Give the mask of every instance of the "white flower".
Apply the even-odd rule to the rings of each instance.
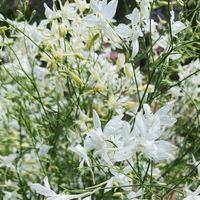
[[[161,131],[161,126],[169,126],[175,123],[176,120],[168,115],[168,112],[171,110],[172,106],[171,104],[168,104],[160,109],[155,114],[151,113],[150,107],[146,104],[144,106],[145,115],[141,112],[137,113],[133,131],[133,135],[135,135],[135,138],[138,148],[139,149],[144,152],[144,153],[147,157],[156,161],[159,161],[164,160],[169,158],[173,158],[173,154],[176,147],[170,143],[166,141],[162,140],[159,140],[160,137],[162,132]]]
[[[95,0],[91,1],[91,7],[94,13],[95,14],[91,14],[83,18],[83,21],[85,25],[91,27],[96,26],[98,25],[104,32],[105,36],[106,36],[114,43],[112,44],[118,48],[120,48],[120,45],[119,45],[121,42],[120,38],[118,36],[110,25],[109,22],[112,21],[113,18],[116,12],[117,7],[118,3],[118,0],[114,0],[110,1],[107,5],[107,0],[99,1],[93,1]]]
[[[107,4],[107,0],[99,1],[100,2],[93,0],[91,2],[91,7],[94,13],[98,15],[99,14],[101,14],[105,19],[109,21],[112,20],[116,12],[117,7],[118,3],[118,0],[113,0],[108,3]]]
[[[176,121],[176,119],[168,114],[172,108],[173,104],[168,102],[164,107],[160,108],[156,113],[152,113],[149,105],[145,104],[143,105],[145,113],[143,115],[142,111],[137,113],[136,116],[134,127],[132,132],[130,132],[130,124],[122,120],[123,115],[116,116],[108,122],[102,131],[100,119],[94,110],[93,115],[94,129],[89,132],[86,137],[84,141],[84,147],[87,151],[94,150],[94,154],[99,156],[107,163],[111,165],[115,162],[129,159],[134,156],[136,152],[142,152],[149,158],[155,161],[159,161],[174,158],[174,154],[176,147],[169,142],[160,139],[165,127],[172,126]],[[83,162],[87,161],[86,160],[86,154],[83,155],[83,149],[82,152]]]
[[[131,45],[132,47],[132,57],[135,57],[137,54],[139,50],[139,44],[138,40],[139,36],[142,36],[142,34],[140,26],[138,25],[140,20],[140,14],[138,9],[136,7],[132,12],[132,13],[126,16],[127,18],[127,19],[131,20],[131,25],[121,24],[118,25],[115,29],[117,33],[120,37],[125,39],[129,41],[132,41]]]
[[[131,20],[132,26],[134,26],[138,24],[140,20],[140,13],[138,9],[136,8],[134,9],[133,9],[132,13],[127,15],[126,16],[127,19]]]
[[[127,196],[128,199],[134,200],[138,200],[141,198],[137,198],[141,196],[143,192],[142,188],[140,189],[136,192],[131,191]]]
[[[137,54],[139,50],[139,44],[138,40],[139,36],[142,36],[141,30],[138,26],[134,26],[131,28],[127,25],[123,24],[119,24],[115,29],[117,34],[121,37],[128,40],[132,41],[131,45],[132,47],[132,55],[134,58]]]
[[[101,127],[101,123],[99,118],[98,115],[94,109],[93,112],[93,119],[94,129],[91,130],[87,135],[84,142],[84,147],[85,145],[86,149],[90,151],[90,150],[97,149],[101,149],[105,142],[104,143],[103,133]]]
[[[3,191],[4,194],[3,199],[4,200],[12,200],[10,199],[14,200],[18,200],[21,196],[15,191],[11,192],[7,191]]]
[[[128,25],[123,24],[119,24],[115,29],[118,35],[123,38],[127,38],[131,37],[133,31],[132,30]]]
[[[121,139],[121,143],[115,152],[114,157],[115,161],[120,161],[124,160],[129,159],[134,156],[136,152],[143,152],[148,158],[153,160],[158,161],[174,158],[174,154],[176,147],[169,142],[158,139],[162,136],[162,131],[164,127],[173,125],[176,121],[176,119],[168,115],[168,112],[172,109],[172,105],[173,104],[169,103],[160,109],[156,113],[152,113],[149,105],[145,104],[143,107],[145,112],[143,115],[142,111],[138,112],[136,116],[134,127],[132,132],[124,135]]]
[[[114,30],[110,25],[106,19],[101,15],[99,15],[99,22],[100,22],[99,24],[102,29],[103,31],[104,29],[104,32],[105,36],[106,36],[112,41],[114,46],[118,48],[122,48],[121,47],[120,45],[121,41],[117,34]]]
[[[97,155],[101,157],[104,161],[110,165],[112,165],[112,163],[109,158],[107,150],[107,146],[104,135],[103,134],[101,127],[101,123],[98,115],[94,109],[93,113],[93,117],[94,129],[89,132],[86,137],[84,141],[84,149],[85,147],[87,151],[93,150],[93,149],[95,150],[95,154],[93,155]]]
[[[90,166],[89,157],[88,159],[87,153],[87,149],[82,146],[79,144],[73,147],[68,148],[75,153],[81,158],[82,158],[82,161],[80,163],[80,167],[83,167],[84,162],[89,166]]]
[[[145,116],[146,118],[147,116],[148,120],[151,120],[151,118],[154,118],[152,117],[158,115],[160,122],[162,126],[171,126],[177,121],[176,118],[173,117],[168,114],[171,110],[173,108],[173,104],[174,103],[170,102],[168,103],[164,106],[159,109],[155,114],[151,113],[150,107],[146,104],[144,104]]]
[[[177,34],[186,28],[185,24],[184,24],[180,21],[174,21],[175,16],[174,11],[172,11],[170,12],[171,16],[171,30],[172,28],[171,32],[172,30],[172,34],[174,37],[178,37],[175,35]]]
[[[94,156],[98,156],[102,158],[107,164],[112,165],[114,161],[115,162],[117,155],[113,157],[113,156],[116,152],[115,151],[119,149],[124,147],[124,141],[128,141],[130,131],[130,127],[129,123],[122,120],[123,115],[119,115],[110,120],[106,125],[103,131],[102,129],[100,119],[95,111],[93,111],[93,115],[94,129],[89,132],[86,137],[84,141],[84,148],[86,148],[88,152],[89,151],[94,150]]]
[[[0,167],[14,168],[14,165],[13,165],[16,158],[17,158],[17,154],[15,153],[11,153],[13,154],[9,154],[8,156],[1,156],[0,154]]]
[[[94,13],[94,14],[89,15],[83,18],[83,22],[84,21],[86,25],[90,26],[94,26],[98,24],[99,24],[100,20],[100,15],[105,20],[109,22],[110,21],[112,20],[116,12],[117,7],[118,3],[118,0],[114,0],[110,1],[107,5],[107,0],[99,1],[92,0],[91,3],[91,7]]]
[[[114,183],[116,183],[120,185],[120,188],[121,186],[123,190],[128,191],[131,189],[131,182],[132,184],[131,178],[130,178],[124,174],[118,173],[113,170],[111,170],[111,173],[114,175],[108,180],[107,181],[107,185],[106,183],[105,190],[103,191],[107,192],[111,190],[113,186]]]
[[[51,146],[44,144],[44,142],[42,139],[40,142],[39,140],[36,144],[36,149],[38,149],[38,154],[41,156],[46,156],[47,155],[49,151],[53,146]]]
[[[44,180],[44,186],[41,186],[43,185],[37,183],[33,184],[30,185],[31,189],[36,191],[37,193],[42,195],[46,197],[48,197],[49,200],[54,197],[57,197],[57,194],[51,189],[48,181],[48,177],[45,177]]]
[[[89,196],[90,194],[91,196],[92,192],[85,193],[74,195],[57,194],[51,189],[48,181],[48,177],[45,177],[44,180],[44,186],[40,184],[36,183],[34,184],[30,184],[31,189],[36,191],[37,193],[46,197],[47,197],[47,200],[67,200],[78,199],[82,199],[84,197],[88,197],[84,199],[90,199]]]
[[[84,0],[75,0],[75,2],[78,8],[83,12],[84,10],[89,8],[89,7],[88,3]]]
[[[61,12],[59,11],[54,11],[49,8],[46,3],[44,3],[45,11],[45,17],[50,20],[51,20],[61,17]]]
[[[175,34],[177,34],[186,28],[185,24],[181,23],[183,22],[177,21],[173,23],[172,26],[172,35],[175,36],[177,35]]]

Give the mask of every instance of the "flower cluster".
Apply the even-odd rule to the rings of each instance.
[[[67,200],[76,199],[80,200],[103,199],[199,199],[199,188],[197,183],[192,181],[199,178],[198,144],[194,140],[198,143],[199,117],[200,104],[199,99],[199,79],[200,65],[199,60],[187,56],[193,42],[195,51],[198,26],[190,29],[190,22],[180,11],[179,16],[184,16],[182,20],[176,16],[175,5],[171,2],[148,0],[136,0],[131,11],[127,5],[126,15],[120,21],[115,17],[119,7],[119,0],[76,0],[63,3],[59,0],[58,5],[54,2],[51,8],[44,2],[45,19],[41,19],[39,23],[30,23],[26,18],[26,0],[17,19],[11,20],[0,14],[0,59],[0,189],[0,197],[4,200],[39,199],[44,197],[48,200]],[[162,17],[158,14],[159,9],[166,10],[166,16]],[[188,34],[195,36],[193,41],[188,40]],[[196,175],[187,175],[196,171]]]

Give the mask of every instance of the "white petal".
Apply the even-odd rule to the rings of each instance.
[[[85,152],[86,153],[84,148],[79,144],[73,147],[68,148],[79,156],[83,158],[85,156]]]
[[[161,115],[167,114],[173,107],[173,103],[171,102],[168,103],[164,106],[159,109],[156,113],[157,114],[160,116]]]
[[[173,107],[173,103],[171,102],[168,103],[163,107],[159,109],[159,110],[155,113],[159,116],[161,124],[163,125],[170,126],[172,125],[177,121],[176,118],[170,116],[168,113]]]
[[[94,149],[94,144],[92,140],[91,139],[91,133],[90,133],[86,135],[84,142],[84,147],[86,150],[87,151],[92,151],[90,150]]]
[[[118,0],[113,0],[109,2],[106,6],[105,10],[103,10],[103,13],[102,13],[106,20],[111,20],[115,15],[118,3]]]
[[[41,184],[35,183],[37,184],[32,184],[30,185],[31,189],[35,190],[37,193],[43,195],[47,197],[51,197],[56,196],[56,193],[52,190],[41,185]]]
[[[177,119],[176,121],[176,118],[168,116],[160,116],[160,120],[162,124],[162,125],[171,126],[175,123],[176,123]]]
[[[119,161],[127,160],[131,158],[134,154],[135,152],[134,147],[135,149],[134,144],[118,149],[115,153],[114,156],[114,160],[118,162]]]
[[[169,58],[173,60],[177,60],[177,59],[181,58],[182,55],[178,53],[173,53],[169,55]]]
[[[48,20],[49,19],[53,16],[53,11],[48,7],[46,3],[44,3],[45,11],[45,16]]]
[[[160,120],[158,116],[153,115],[152,118],[152,120],[150,120],[150,126],[148,131],[148,135],[146,135],[146,139],[150,140],[154,140],[158,139],[161,135],[160,126]]]
[[[111,40],[113,45],[118,48],[121,48],[120,44],[121,42],[121,40],[117,34],[110,25],[105,19],[102,15],[99,15],[100,24],[99,22],[99,24],[103,30],[106,37],[107,37]]]
[[[96,13],[100,12],[99,7],[96,1],[92,0],[91,3],[91,7],[94,13]]]
[[[186,28],[185,24],[181,23],[183,22],[177,21],[174,23],[173,22],[171,29],[172,27],[172,35],[174,36],[178,33],[185,29]]]
[[[127,38],[131,37],[132,33],[132,29],[127,25],[123,24],[119,24],[115,29],[118,35],[123,38]]]
[[[128,122],[121,120],[123,116],[124,115],[120,115],[118,116],[117,116],[110,120],[106,125],[103,132],[104,132],[105,137],[108,138],[113,135],[113,136],[118,135],[128,136],[128,135],[130,132],[130,126]]]
[[[139,22],[140,16],[139,10],[136,8],[135,8],[132,13],[126,16],[127,19],[131,20],[133,26],[137,24]]]
[[[133,132],[137,134],[139,136],[145,137],[147,132],[147,127],[145,121],[145,120],[142,113],[140,112],[138,113],[137,113],[134,126]]]
[[[99,2],[99,9],[101,13],[106,9],[107,4],[108,0],[103,0]]]
[[[101,123],[98,115],[96,111],[94,109],[93,112],[93,120],[94,128],[97,129],[101,129]]]
[[[46,176],[45,175],[44,182],[44,186],[49,189],[50,189],[50,186],[48,181],[48,177]]]
[[[139,43],[137,39],[135,40],[133,40],[132,43],[132,57],[134,58],[137,54],[139,50]]]
[[[174,155],[176,148],[174,145],[166,141],[160,140],[159,141],[151,142],[146,142],[144,145],[144,151],[147,156],[157,162],[160,161],[170,159],[174,159]]]
[[[144,112],[145,110],[145,115],[150,116],[148,115],[152,114],[150,106],[148,104],[144,104],[143,106]]]
[[[83,22],[86,26],[91,27],[92,27],[98,24],[99,21],[95,15],[89,15],[83,18]]]
[[[108,180],[104,190],[105,193],[111,190],[113,185],[113,177]]]

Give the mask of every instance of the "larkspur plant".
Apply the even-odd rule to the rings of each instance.
[[[44,4],[46,18],[41,20],[39,24],[29,22],[25,16],[28,2],[24,1],[16,19],[11,20],[0,14],[0,118],[0,199],[7,200],[29,199],[66,200],[135,199],[173,200],[178,199],[191,200],[200,199],[199,179],[200,173],[199,151],[200,95],[200,62],[198,58],[199,24],[198,17],[199,3],[191,1],[187,4],[179,0],[177,4],[171,1],[137,0],[134,9],[129,11],[122,22],[118,22],[115,17],[118,6],[118,0],[93,0],[89,2],[85,0],[75,0],[64,3],[59,1],[59,8],[54,1],[53,9]],[[166,11],[165,19],[158,15],[153,17],[162,6]],[[178,17],[174,9],[178,5]],[[190,5],[192,9],[184,9]]]

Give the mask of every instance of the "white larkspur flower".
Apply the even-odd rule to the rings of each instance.
[[[135,135],[135,140],[137,140],[137,145],[140,150],[144,152],[145,155],[149,158],[154,160],[155,161],[159,161],[175,157],[173,155],[173,154],[176,148],[174,145],[169,142],[162,140],[159,139],[161,135],[161,126],[164,125],[170,125],[174,124],[176,120],[168,115],[169,109],[170,111],[172,105],[170,104],[163,107],[155,113],[156,114],[151,113],[150,107],[146,104],[144,105],[145,115],[141,112],[137,113],[133,131],[133,135]]]
[[[143,108],[144,106],[145,113],[145,117],[149,119],[147,120],[151,120],[152,117],[157,115],[159,118],[161,125],[166,126],[171,126],[176,122],[176,118],[173,117],[168,114],[171,110],[173,107],[173,102],[168,102],[165,106],[161,107],[155,114],[152,113],[150,108],[149,105],[145,104],[144,104]]]
[[[115,117],[108,122],[104,128],[104,130],[102,130],[101,125],[101,123],[97,114],[94,110],[93,115],[94,129],[89,132],[86,137],[84,141],[84,149],[85,147],[88,151],[93,150],[94,150],[94,155],[96,155],[102,158],[107,164],[112,165],[114,161],[115,163],[115,157],[114,159],[113,155],[116,149],[116,147],[120,147],[119,148],[124,146],[124,141],[128,140],[129,135],[130,131],[130,127],[129,123],[122,120],[123,115],[119,115]]]
[[[103,133],[101,127],[101,123],[98,115],[94,109],[93,111],[93,119],[94,129],[89,132],[86,137],[84,143],[85,148],[90,151],[90,150],[97,149],[101,149],[102,147],[103,144],[104,146],[104,142]]]
[[[46,3],[44,3],[45,13],[44,13],[46,18],[50,20],[51,20],[61,17],[61,12],[59,11],[54,11],[49,8]]]
[[[84,162],[89,166],[90,166],[90,162],[88,157],[87,154],[87,149],[82,146],[79,144],[73,147],[70,147],[70,150],[77,154],[80,158],[82,158],[81,162],[80,163],[80,167],[83,167]]]
[[[117,34],[122,38],[124,38],[124,39],[132,41],[131,45],[132,47],[132,57],[135,57],[137,54],[139,50],[139,44],[138,39],[141,35],[142,37],[141,29],[137,26],[133,26],[131,29],[129,25],[121,24],[119,24],[115,29]]]
[[[85,1],[87,0],[75,0],[75,2],[78,8],[83,12],[84,10],[89,8],[89,4]]]
[[[56,197],[57,195],[50,187],[48,180],[48,177],[45,177],[44,180],[44,186],[41,186],[43,185],[37,183],[33,184],[30,185],[31,189],[36,191],[37,193],[46,197],[48,197],[48,199],[51,199],[52,197]]]
[[[107,4],[108,0],[98,1],[100,2],[93,0],[91,2],[91,7],[94,13],[98,15],[99,14],[101,14],[105,19],[109,21],[112,20],[116,12],[117,6],[118,4],[118,0],[113,0],[108,3]]]
[[[149,20],[150,16],[150,2],[153,2],[150,0],[141,0],[140,5],[140,10],[142,14],[145,19]]]
[[[0,167],[14,168],[14,165],[13,165],[16,158],[17,158],[17,154],[15,153],[11,153],[13,154],[10,154],[6,156],[1,156],[0,154]]]
[[[123,190],[128,191],[131,189],[131,178],[130,178],[124,174],[118,173],[113,170],[111,170],[111,173],[114,175],[108,180],[107,181],[107,185],[106,183],[105,190],[103,191],[107,192],[111,190],[113,186],[114,183],[116,183],[120,185],[120,188],[121,186]]]
[[[133,26],[134,26],[138,24],[140,20],[140,13],[138,9],[136,8],[134,9],[133,9],[132,13],[127,15],[126,16],[127,19],[131,20],[132,27]]]
[[[81,199],[83,198],[83,200],[84,200],[84,196],[85,198],[86,196],[85,200],[86,199],[90,199],[91,192],[85,193],[74,195],[61,194],[57,194],[51,189],[48,181],[48,177],[45,177],[44,180],[44,186],[40,184],[36,183],[34,184],[30,184],[31,189],[35,191],[39,194],[44,196],[47,197],[47,200],[68,200],[77,199]]]
[[[172,28],[171,32],[172,30],[172,34],[174,37],[178,37],[176,35],[180,32],[186,28],[186,25],[180,21],[176,21],[174,20],[175,16],[174,11],[172,11],[170,12],[171,16],[171,30]]]
[[[118,0],[114,0],[110,1],[107,5],[107,0],[100,1],[96,1],[95,0],[91,1],[91,7],[93,11],[94,14],[91,14],[83,18],[84,23],[88,26],[94,26],[100,23],[100,18],[99,18],[100,16],[105,19],[104,20],[108,21],[108,22],[112,20],[116,12],[117,7],[118,3]]]
[[[115,29],[117,34],[122,38],[132,42],[131,44],[132,48],[132,57],[135,57],[137,54],[139,50],[139,45],[138,38],[143,35],[142,34],[141,29],[139,25],[140,19],[140,14],[138,9],[136,8],[132,11],[133,12],[125,17],[130,20],[131,20],[131,24],[128,25],[124,24],[119,24]]]
[[[98,115],[94,109],[93,113],[93,117],[94,129],[89,132],[86,137],[84,141],[84,149],[85,147],[87,151],[89,151],[94,149],[95,151],[95,155],[97,155],[101,157],[104,161],[110,165],[112,165],[112,163],[110,160],[107,150],[107,146],[103,132],[101,128],[101,123]]]
[[[146,157],[155,161],[160,161],[169,159],[174,158],[174,153],[176,149],[174,145],[169,142],[160,139],[164,127],[173,125],[176,121],[176,119],[168,115],[168,112],[172,109],[172,104],[170,103],[163,107],[155,113],[152,113],[148,104],[144,104],[144,109],[145,113],[143,115],[142,111],[138,112],[136,116],[134,127],[132,132],[128,134],[129,136],[124,137],[120,140],[124,141],[121,146],[118,147],[115,153],[114,157],[116,161],[122,161],[130,158],[134,156],[136,152],[143,152]]]
[[[120,45],[121,41],[120,39],[114,30],[109,23],[109,21],[110,23],[115,15],[118,3],[118,0],[113,0],[108,3],[107,4],[107,0],[99,1],[93,1],[95,0],[91,1],[91,7],[94,13],[94,14],[87,15],[87,16],[83,18],[83,21],[85,25],[91,27],[95,26],[99,26],[104,32],[105,36],[106,36],[114,43],[112,44],[118,48],[122,47]]]
[[[132,33],[132,29],[130,28],[131,27],[125,24],[119,24],[115,29],[118,35],[123,38],[127,38],[131,37]]]

